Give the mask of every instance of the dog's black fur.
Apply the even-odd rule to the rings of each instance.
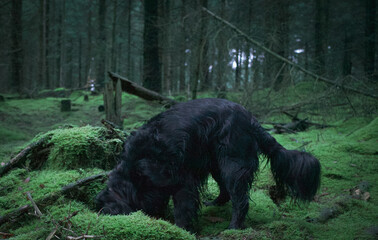
[[[97,207],[107,214],[128,214],[140,209],[150,216],[161,217],[165,212],[170,196],[173,196],[175,224],[191,231],[200,205],[199,193],[210,172],[220,187],[220,194],[211,204],[222,205],[231,200],[232,204],[232,217],[229,228],[242,228],[244,220],[248,210],[249,200],[248,193],[259,165],[258,155],[262,154],[266,156],[270,163],[273,175],[278,186],[288,192],[295,198],[310,201],[316,193],[320,183],[320,162],[309,153],[287,150],[263,129],[255,118],[240,105],[226,100],[218,99],[201,99],[178,104],[166,111],[154,117],[128,138],[118,166],[112,171],[106,188],[97,197]]]

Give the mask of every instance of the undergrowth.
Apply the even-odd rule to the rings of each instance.
[[[330,127],[322,129],[311,128],[306,131],[295,134],[272,134],[286,148],[310,152],[320,160],[322,167],[321,189],[313,201],[309,203],[297,203],[288,198],[279,205],[274,204],[269,195],[269,187],[274,184],[269,165],[262,157],[259,171],[250,191],[250,206],[246,220],[246,230],[227,230],[231,215],[231,203],[221,207],[214,206],[208,207],[202,206],[197,225],[197,238],[204,239],[376,239],[378,235],[378,176],[377,151],[378,131],[377,101],[352,94],[345,95],[321,83],[302,82],[277,93],[268,89],[253,92],[247,102],[242,93],[227,93],[227,98],[245,105],[264,122],[287,122],[291,120],[286,116],[278,113],[283,107],[305,102],[301,107],[297,117],[315,122],[328,124]],[[105,168],[112,167],[102,161],[119,153],[122,142],[107,135],[106,129],[100,126],[100,120],[105,117],[103,112],[98,112],[98,106],[103,104],[102,96],[89,96],[89,102],[84,101],[85,92],[77,91],[70,95],[74,111],[66,113],[60,113],[60,99],[52,98],[29,100],[9,100],[0,103],[0,157],[3,164],[30,142],[51,133],[51,146],[47,161],[41,170],[30,170],[26,165],[12,171],[0,179],[0,217],[30,202],[24,194],[30,192],[35,201],[42,199],[51,193],[58,192],[63,186],[89,176],[104,172]],[[11,239],[45,239],[53,231],[62,238],[69,236],[77,237],[87,234],[102,237],[101,239],[194,239],[194,236],[172,224],[172,202],[166,221],[149,217],[140,212],[125,216],[99,216],[94,210],[94,197],[105,186],[105,182],[95,181],[87,187],[82,187],[64,196],[60,196],[55,202],[41,205],[42,217],[27,215],[0,226],[0,231],[12,234]],[[156,103],[149,103],[124,93],[122,113],[124,120],[123,127],[126,132],[134,130],[154,115],[165,109]],[[217,185],[210,177],[201,197],[203,201],[213,200],[219,192]],[[215,97],[216,93],[200,93],[199,97]],[[175,100],[184,101],[188,98],[184,96],[176,96]],[[289,109],[289,113],[296,114],[297,108]],[[258,102],[265,98],[265,105]],[[271,128],[270,124],[264,124],[265,128]]]

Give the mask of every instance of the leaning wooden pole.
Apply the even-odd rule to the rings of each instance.
[[[253,44],[257,47],[269,54],[292,66],[309,75],[321,81],[325,82],[329,84],[335,85],[341,88],[343,88],[353,92],[374,98],[378,98],[375,94],[374,94],[357,89],[351,87],[345,86],[342,85],[336,82],[326,78],[318,75],[291,61],[281,56],[268,48],[267,49],[264,45],[259,42],[253,39],[229,22],[220,17],[207,9],[203,7],[202,10],[204,11],[217,20],[230,28],[240,35],[244,37],[245,39]]]
[[[112,72],[108,72],[109,76],[112,80],[114,83],[118,83],[119,85],[118,81],[120,81],[122,91],[124,91],[130,94],[132,94],[149,101],[157,101],[167,106],[168,107],[173,105],[177,103],[178,102],[174,100],[166,97],[154,91],[152,91],[139,85],[134,82],[131,81],[124,77]]]

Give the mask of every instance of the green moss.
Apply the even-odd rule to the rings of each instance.
[[[231,203],[218,207],[202,207],[197,224],[198,237],[208,239],[376,239],[378,213],[377,160],[377,134],[376,101],[358,96],[348,95],[350,102],[342,95],[335,94],[320,101],[302,106],[299,117],[304,118],[308,117],[310,121],[329,124],[335,127],[324,129],[311,128],[307,131],[294,134],[274,135],[279,142],[288,149],[296,149],[313,153],[322,163],[322,181],[320,190],[314,201],[308,204],[294,204],[289,197],[277,207],[269,197],[268,189],[274,182],[268,165],[261,159],[260,169],[250,192],[250,206],[245,223],[247,228],[243,230],[226,230],[230,222],[232,207]],[[70,97],[76,112],[60,113],[60,99],[53,98],[26,100],[8,100],[0,104],[0,113],[3,117],[0,126],[0,134],[6,136],[0,144],[0,156],[10,156],[11,151],[26,143],[30,136],[53,129],[54,142],[51,146],[52,155],[42,172],[17,169],[0,178],[0,216],[28,202],[23,194],[27,191],[31,191],[33,198],[38,200],[52,192],[57,191],[64,185],[101,171],[97,169],[92,170],[92,166],[99,167],[100,159],[105,159],[118,151],[118,141],[112,143],[114,137],[109,137],[103,129],[86,125],[100,125],[100,119],[104,118],[104,113],[99,113],[97,107],[103,104],[103,96],[89,96],[89,101],[85,103],[82,96],[86,92],[74,92]],[[72,219],[74,232],[78,235],[85,233],[89,229],[89,234],[103,235],[103,225],[108,235],[102,239],[132,239],[163,238],[181,239],[188,235],[175,232],[178,228],[161,220],[151,219],[138,212],[129,216],[99,216],[91,211],[95,195],[104,187],[104,183],[96,182],[76,190],[68,196],[60,197],[56,202],[40,207],[45,216],[40,220],[28,214],[14,222],[0,226],[0,231],[15,233],[14,239],[45,239],[54,227],[50,220],[61,221],[75,211],[79,211],[79,215]],[[271,91],[268,102],[266,98],[271,89],[254,91],[250,100],[253,111],[265,117],[268,110],[308,101],[310,96],[314,97],[323,95],[328,88],[319,82],[315,83],[308,81],[297,84],[277,92]],[[122,94],[123,104],[124,129],[131,130],[140,126],[151,117],[164,110],[159,104],[148,102],[127,94]],[[352,199],[349,190],[360,186],[361,182],[368,182],[371,187],[367,190],[371,196],[367,201]],[[218,185],[210,177],[205,191],[201,196],[201,201],[213,200],[219,193]],[[272,112],[265,120],[280,122],[289,122],[289,117]],[[243,102],[241,92],[227,92],[227,98],[237,102]],[[62,239],[73,233],[62,231],[57,234]],[[199,93],[199,97],[214,97],[215,93]],[[320,218],[328,214],[330,209],[333,213],[322,222]],[[173,213],[168,213],[168,220],[173,221]],[[268,103],[261,105],[261,99]],[[67,170],[74,166],[77,170]],[[94,151],[90,145],[97,146]],[[74,126],[61,128],[62,125]],[[177,100],[186,100],[179,96]],[[174,204],[170,203],[171,211]]]
[[[55,88],[54,91],[56,92],[63,91],[67,90],[66,89],[62,87],[60,88]]]
[[[5,186],[0,189],[0,216],[10,212],[19,207],[29,203],[29,200],[25,196],[25,192],[30,192],[34,200],[37,201],[44,198],[51,193],[60,191],[61,187],[78,180],[101,172],[101,170],[95,169],[84,171],[73,170],[67,171],[49,170],[28,172],[23,169],[17,169],[0,178],[0,186]],[[87,192],[85,188],[81,188],[81,194],[87,196],[91,196],[91,199],[86,200],[87,204],[92,204],[94,195]],[[98,192],[105,186],[102,185],[95,185],[91,186]],[[74,198],[81,200],[79,195],[75,195]]]
[[[22,240],[41,239],[45,239],[48,235],[54,228],[52,224],[48,224],[42,223],[38,220],[34,219],[35,220],[30,223],[26,224],[11,232],[14,236],[9,239],[14,240]]]
[[[268,234],[270,239],[296,239],[300,240],[301,239],[310,239],[314,238],[314,233],[312,232],[312,228],[310,224],[302,221],[282,220],[278,221],[275,221],[270,223],[265,226],[264,227],[264,231],[265,230],[270,234]]]
[[[45,168],[56,169],[74,169],[81,168],[98,167],[104,169],[108,169],[113,168],[116,162],[115,159],[116,155],[120,153],[123,147],[123,141],[115,137],[118,136],[110,136],[105,128],[99,127],[85,126],[83,127],[72,127],[53,130],[41,135],[37,136],[35,140],[39,139],[47,135],[52,135],[51,139],[48,143],[52,145]],[[123,133],[120,130],[119,135],[123,137]]]
[[[108,240],[117,239],[117,240],[124,239],[132,240],[147,239],[195,239],[195,237],[186,231],[163,220],[150,218],[141,212],[136,212],[126,216],[124,215],[111,216],[107,215],[97,215],[96,213],[88,212],[78,214],[78,215],[72,218],[73,228],[75,232],[83,234],[88,231],[88,234],[99,236],[104,236],[104,238]]]
[[[238,240],[243,239],[243,240],[262,239],[271,239],[267,234],[261,231],[258,231],[251,228],[248,228],[244,230],[226,230],[224,231],[219,235],[220,239],[231,240]]]
[[[377,154],[378,152],[378,117],[365,126],[358,129],[348,136],[348,138],[349,142],[342,145],[341,144],[341,148],[344,148],[346,151],[351,152],[363,154]]]

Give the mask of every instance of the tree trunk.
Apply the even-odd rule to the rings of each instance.
[[[117,72],[116,71],[116,56],[115,52],[116,48],[116,28],[117,10],[117,0],[114,0],[113,3],[113,14],[112,31],[112,36],[111,53],[111,62],[110,67],[111,71]]]
[[[104,87],[105,81],[105,67],[106,61],[105,57],[106,53],[106,35],[105,26],[106,4],[106,0],[100,0],[99,2],[98,17],[99,15],[98,28],[98,51],[97,68],[96,81],[101,89]]]
[[[91,1],[89,1],[88,4],[88,9],[87,28],[87,35],[88,33],[87,40],[86,58],[85,61],[85,73],[86,78],[85,80],[87,84],[91,79],[91,72],[94,71],[91,65],[93,56],[92,55],[92,16]]]
[[[48,88],[47,79],[47,69],[46,65],[47,63],[46,59],[47,51],[47,44],[46,46],[47,38],[47,8],[46,10],[47,5],[47,1],[45,0],[40,0],[40,40],[39,38],[40,43],[39,66],[39,86],[42,88]]]
[[[289,46],[289,5],[288,1],[278,0],[278,16],[276,24],[278,31],[278,42],[274,48],[278,54],[287,59],[289,55],[288,50]],[[276,92],[281,88],[283,83],[288,76],[288,70],[286,64],[282,69],[280,68],[275,69],[279,71],[276,79],[275,78],[273,88]],[[280,60],[275,59],[275,66],[279,66],[282,64]]]
[[[373,76],[375,68],[375,57],[376,51],[375,53],[376,25],[376,0],[365,0],[366,6],[365,29],[365,53],[364,66],[365,74],[369,79],[373,79]]]
[[[132,37],[131,28],[131,23],[132,17],[131,19],[132,9],[132,0],[128,0],[130,1],[127,1],[128,5],[128,12],[127,31],[128,36],[127,45],[127,72],[126,76],[130,78],[130,79],[134,79],[133,70],[133,66],[131,60],[131,42],[132,40],[131,35]]]
[[[241,69],[241,51],[239,45],[239,40],[238,42],[236,52],[235,63],[236,61],[235,78],[234,90],[238,91],[240,88]]]
[[[181,41],[180,39],[179,52],[179,57],[178,55],[179,61],[179,81],[178,92],[181,93],[185,91],[185,85],[186,79],[185,81],[186,69],[186,65],[185,67],[186,59],[186,47],[187,49],[186,42],[187,36],[186,31],[187,23],[185,22],[186,10],[185,0],[182,1],[181,12],[181,23],[180,34],[179,34]]]
[[[62,7],[60,15],[60,27],[59,31],[60,47],[60,51],[59,56],[60,56],[58,64],[59,72],[59,87],[63,87],[65,84],[65,69],[66,71],[65,64],[65,46],[66,42],[65,41],[65,13],[66,9],[65,5],[66,1],[64,0],[61,1]]]
[[[166,0],[160,3],[160,15],[163,16],[162,23],[158,25],[167,26],[162,30],[163,34],[161,34],[161,47],[162,51],[160,51],[162,55],[161,60],[162,58],[163,74],[163,86],[164,92],[168,93],[168,96],[171,90],[172,84],[172,46],[171,37],[172,39],[171,33],[172,29],[170,19],[170,0]]]
[[[22,76],[23,60],[22,37],[22,18],[21,20],[22,12],[22,0],[12,0],[12,8],[11,13],[12,17],[11,21],[12,27],[11,37],[12,41],[12,45],[11,49],[12,53],[11,58],[12,84],[12,90],[21,93],[22,91]]]
[[[316,70],[315,72],[319,75],[323,75],[325,72],[325,61],[326,63],[325,56],[327,51],[328,19],[329,4],[329,0],[315,0],[316,5],[315,8],[316,13],[315,18],[315,58]]]
[[[78,82],[77,87],[79,88],[85,85],[85,83],[82,78],[83,78],[82,75],[82,39],[80,36],[79,41],[78,58]]]
[[[225,78],[225,71],[227,66],[227,62],[226,58],[227,54],[227,49],[225,49],[226,41],[225,30],[220,30],[218,39],[216,43],[217,47],[217,55],[216,76],[216,83],[215,81],[217,91],[222,91],[226,89]],[[225,18],[225,0],[221,0],[220,7],[220,13],[219,13],[221,18]]]
[[[208,54],[209,44],[207,34],[208,36],[208,24],[209,20],[207,19],[207,15],[202,10],[201,12],[201,18],[200,43],[201,47],[200,52],[201,64],[199,65],[200,71],[199,69],[200,76],[201,88],[200,86],[201,91],[205,91],[209,89],[211,86],[211,84],[209,76],[209,58]],[[200,0],[201,4],[200,8],[201,7],[203,7],[207,8],[208,2],[208,0]]]
[[[159,58],[159,42],[158,38],[159,34],[159,30],[157,25],[158,15],[158,2],[155,0],[144,0],[144,30],[143,39],[144,43],[143,54],[143,86],[160,94],[162,86],[161,78],[161,74]]]
[[[65,63],[68,68],[65,81],[65,86],[68,88],[73,88],[73,52],[73,42],[71,38],[69,41],[69,47],[67,51],[67,62]]]
[[[343,59],[342,68],[342,72],[344,77],[352,74],[352,65],[350,49],[350,37],[349,37],[347,32],[345,32],[344,42]]]

